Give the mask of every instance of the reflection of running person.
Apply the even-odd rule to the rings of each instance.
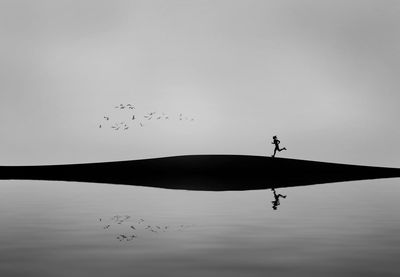
[[[272,188],[273,195],[275,199],[276,200],[270,202],[274,205],[273,206],[272,208],[275,210],[278,208],[276,207],[280,205],[280,203],[279,198],[282,197],[280,198],[285,198],[288,196],[280,194],[276,194],[276,192],[274,188]]]
[[[279,146],[280,142],[277,138],[277,136],[273,136],[273,141],[274,142],[270,143],[275,145],[274,154],[273,153],[272,157],[275,157],[276,151],[280,151],[279,152],[283,150],[287,150],[286,147],[284,147],[280,149]]]

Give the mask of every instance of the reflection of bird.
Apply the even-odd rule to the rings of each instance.
[[[121,234],[117,236],[117,239],[121,241],[128,238],[126,237],[128,236]]]
[[[128,241],[131,241],[137,236],[133,234],[134,235],[130,235],[129,238],[125,239]]]

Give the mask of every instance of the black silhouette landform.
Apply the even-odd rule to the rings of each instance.
[[[383,178],[400,177],[400,168],[391,168],[353,165],[270,157],[238,155],[187,155],[149,159],[81,164],[46,165],[28,166],[0,166],[0,179],[52,180],[102,183],[154,187],[169,189],[197,190],[212,191],[241,190],[251,190],[301,186],[326,183],[372,179]]]

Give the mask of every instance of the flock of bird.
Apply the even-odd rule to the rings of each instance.
[[[111,117],[104,114],[102,122],[98,126],[99,128],[108,127],[116,131],[127,131],[132,125],[132,123],[137,123],[138,126],[143,127],[149,123],[149,121],[163,120],[167,120],[174,119],[181,121],[188,121],[192,122],[195,121],[195,118],[185,115],[181,113],[171,116],[163,112],[159,113],[154,111],[147,113],[141,116],[137,114],[134,110],[136,110],[135,106],[129,103],[127,104],[120,104],[114,107],[114,109],[129,111],[130,112],[128,116],[125,120],[115,122],[110,125]]]
[[[162,233],[170,231],[183,231],[190,227],[192,227],[195,225],[184,225],[182,224],[177,226],[161,225],[151,225],[142,218],[135,220],[131,219],[131,216],[127,215],[116,215],[107,219],[99,218],[99,222],[103,224],[106,223],[106,225],[103,225],[103,229],[106,230],[113,229],[117,227],[117,225],[121,225],[128,222],[129,227],[127,232],[121,233],[116,236],[116,239],[121,242],[126,241],[131,241],[137,238],[139,233],[150,232],[156,234]]]

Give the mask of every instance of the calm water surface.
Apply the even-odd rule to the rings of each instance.
[[[400,179],[389,179],[319,185],[304,187],[277,189],[278,193],[287,194],[276,211],[272,209],[272,194],[270,190],[239,192],[197,192],[85,183],[25,181],[0,181],[0,276],[206,276],[294,276],[400,276],[400,201]]]

